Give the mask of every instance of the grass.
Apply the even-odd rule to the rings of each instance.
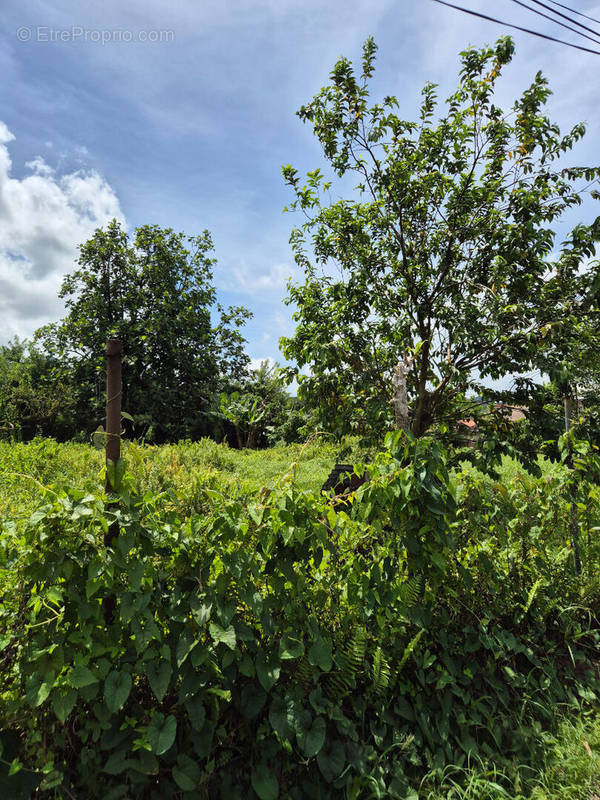
[[[208,439],[161,446],[145,446],[124,442],[123,456],[138,492],[167,492],[184,515],[203,511],[207,491],[220,493],[227,497],[252,495],[263,488],[271,488],[287,474],[301,489],[317,490],[324,482],[336,460],[340,445],[317,442],[301,445],[276,446],[267,450],[235,450]],[[27,516],[34,511],[45,491],[64,486],[74,486],[89,491],[96,491],[104,483],[103,452],[87,444],[71,443],[59,444],[50,439],[37,439],[25,444],[0,442],[0,519]]]
[[[436,788],[427,788],[435,782],[433,776],[425,779],[418,800],[600,800],[600,715],[563,721],[554,737],[549,738],[543,764],[536,768],[525,765],[518,766],[512,779],[497,770],[480,765],[468,768],[448,767],[438,779]]]
[[[185,441],[163,446],[140,445],[130,442],[123,442],[123,456],[137,490],[141,492],[165,492],[170,494],[181,514],[200,513],[205,509],[207,491],[228,496],[249,496],[265,488],[271,488],[287,474],[300,489],[319,490],[337,460],[342,446],[319,440],[308,444],[279,445],[266,450],[236,450],[208,439],[196,442]],[[46,490],[69,486],[96,492],[104,483],[104,453],[90,444],[74,443],[60,444],[53,440],[40,438],[24,444],[0,442],[0,519],[27,516],[35,510]],[[502,480],[509,481],[524,471],[515,459],[503,458],[500,470]],[[354,442],[350,442],[352,452],[344,457],[344,461],[365,459]],[[548,477],[560,467],[540,458],[543,475]],[[475,468],[465,462],[461,467],[468,472]]]

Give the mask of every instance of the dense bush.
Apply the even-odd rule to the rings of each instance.
[[[273,491],[243,502],[216,497],[210,513],[183,519],[157,494],[135,494],[131,477],[123,478],[118,500],[70,490],[49,498],[26,523],[4,522],[1,541],[0,669],[3,675],[1,715],[5,794],[26,797],[36,785],[39,797],[120,797],[319,798],[417,797],[421,778],[478,756],[510,770],[520,760],[533,757],[555,720],[556,709],[596,702],[600,688],[594,659],[600,640],[598,622],[598,498],[590,499],[581,547],[583,575],[574,574],[569,535],[569,506],[563,473],[539,480],[518,476],[506,486],[472,472],[451,479],[441,447],[426,438],[413,443],[394,436],[369,468],[369,482],[334,509],[326,497],[296,488],[290,475]]]

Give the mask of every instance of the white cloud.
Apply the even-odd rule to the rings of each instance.
[[[232,271],[234,280],[238,288],[248,293],[270,291],[276,291],[280,292],[286,288],[288,282],[297,270],[289,265],[285,264],[276,264],[270,267],[268,271],[253,274],[248,265],[245,264],[240,267],[235,267]]]
[[[12,177],[12,163],[7,144],[16,138],[0,120],[0,315],[3,320],[2,338],[7,339],[15,335],[30,336],[37,327],[60,316],[62,309],[57,293],[64,275],[73,269],[78,245],[88,239],[96,228],[105,225],[111,218],[124,219],[117,196],[105,179],[94,170],[83,170],[61,175],[39,155],[25,164],[31,173],[20,178]]]

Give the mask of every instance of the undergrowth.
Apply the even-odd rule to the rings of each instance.
[[[238,494],[203,488],[204,511],[181,510],[166,484],[152,486],[152,464],[129,457],[130,474],[113,469],[118,495],[55,487],[28,518],[4,519],[0,541],[0,722],[3,772],[0,785],[7,797],[74,798],[258,798],[262,800],[477,797],[553,798],[554,785],[594,790],[580,756],[560,760],[560,747],[577,749],[578,729],[558,728],[563,718],[581,718],[598,704],[599,590],[598,506],[595,455],[584,449],[575,463],[579,480],[575,493],[568,469],[538,479],[521,473],[501,482],[473,473],[450,473],[447,453],[434,440],[409,441],[396,434],[368,468],[369,480],[347,499],[337,501],[302,487],[296,468],[288,468],[270,492]],[[574,569],[571,535],[571,502],[576,501],[582,573]],[[167,461],[189,446],[184,444],[160,456]],[[587,746],[595,759],[597,739],[587,733]]]

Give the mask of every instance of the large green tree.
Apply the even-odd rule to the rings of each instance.
[[[89,429],[99,423],[104,401],[104,353],[107,336],[121,337],[124,345],[123,380],[123,408],[139,423],[144,421],[146,433],[158,441],[205,434],[210,428],[208,413],[212,396],[229,381],[243,374],[248,362],[239,328],[251,314],[242,307],[224,309],[217,304],[212,272],[215,261],[211,256],[212,242],[208,231],[198,236],[187,236],[152,224],[138,227],[130,239],[118,221],[114,220],[104,229],[98,229],[90,240],[81,246],[77,269],[65,278],[60,293],[65,300],[66,316],[62,321],[42,328],[35,337],[62,365],[62,369],[71,376],[77,390],[80,427]]]
[[[283,167],[285,180],[296,195],[291,207],[304,213],[307,221],[293,230],[291,241],[305,282],[289,287],[288,302],[297,305],[295,335],[282,340],[283,353],[298,364],[300,395],[319,410],[324,424],[340,433],[354,430],[376,434],[393,422],[396,400],[396,424],[403,419],[403,389],[407,392],[410,428],[418,437],[435,423],[460,418],[469,389],[480,393],[482,381],[537,366],[551,331],[561,324],[566,307],[571,315],[590,310],[566,297],[581,292],[580,278],[594,295],[599,265],[582,270],[582,265],[593,251],[600,231],[600,222],[578,226],[556,261],[555,225],[566,210],[581,203],[584,191],[594,195],[600,169],[565,165],[564,156],[586,132],[580,123],[564,136],[543,112],[550,90],[541,73],[507,111],[495,104],[495,87],[514,50],[511,40],[504,37],[493,47],[463,51],[458,87],[441,108],[433,83],[425,86],[417,121],[402,119],[394,96],[370,105],[369,88],[377,48],[370,38],[365,44],[360,75],[344,57],[335,64],[330,82],[297,114],[311,125],[337,178],[358,177],[358,185],[348,199],[331,200],[332,182],[317,169],[302,180],[292,166]]]

